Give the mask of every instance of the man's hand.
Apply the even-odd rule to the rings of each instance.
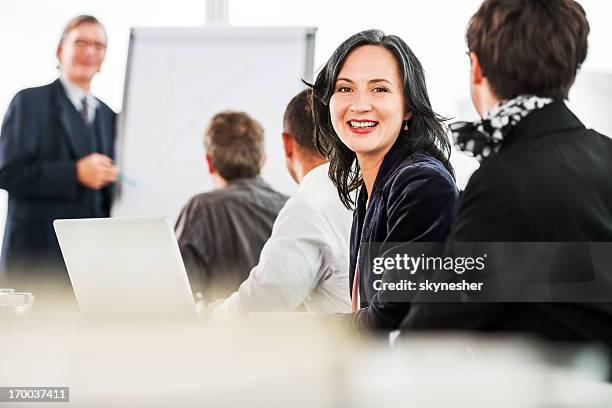
[[[79,183],[86,187],[93,189],[99,189],[113,182],[117,179],[118,171],[111,158],[105,155],[97,153],[93,153],[78,160],[76,164],[77,172],[77,176]]]

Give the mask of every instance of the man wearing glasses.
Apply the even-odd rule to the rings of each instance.
[[[112,183],[117,179],[117,168],[114,163],[115,112],[89,92],[91,81],[100,68],[105,56],[107,38],[104,28],[95,17],[82,15],[74,18],[66,26],[58,43],[57,54],[60,77],[49,85],[21,90],[11,102],[3,121],[0,136],[0,187],[9,192],[8,211],[2,250],[2,261],[8,282],[23,290],[37,290],[43,284],[45,289],[71,288],[52,225],[54,219],[71,218],[108,217],[110,208]]]

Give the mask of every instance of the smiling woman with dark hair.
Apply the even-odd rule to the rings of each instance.
[[[428,95],[422,66],[405,42],[396,36],[388,36],[378,30],[368,30],[353,35],[339,46],[319,74],[313,86],[313,112],[316,124],[315,132],[317,148],[330,159],[330,175],[344,204],[355,209],[351,236],[350,283],[354,312],[344,317],[356,328],[381,329],[394,330],[409,309],[409,303],[387,303],[382,301],[373,285],[375,278],[365,265],[366,247],[373,243],[424,241],[429,242],[444,241],[449,232],[458,195],[453,176],[453,170],[448,159],[450,148],[441,118],[432,110]],[[356,201],[353,193],[359,189]]]

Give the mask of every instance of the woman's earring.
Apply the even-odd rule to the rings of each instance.
[[[408,129],[409,131],[408,121],[407,119],[404,123],[403,129],[407,131]]]

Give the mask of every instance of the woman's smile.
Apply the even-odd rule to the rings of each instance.
[[[348,120],[347,125],[349,126],[349,130],[354,133],[359,134],[368,134],[374,131],[378,123],[377,121],[358,119]]]

